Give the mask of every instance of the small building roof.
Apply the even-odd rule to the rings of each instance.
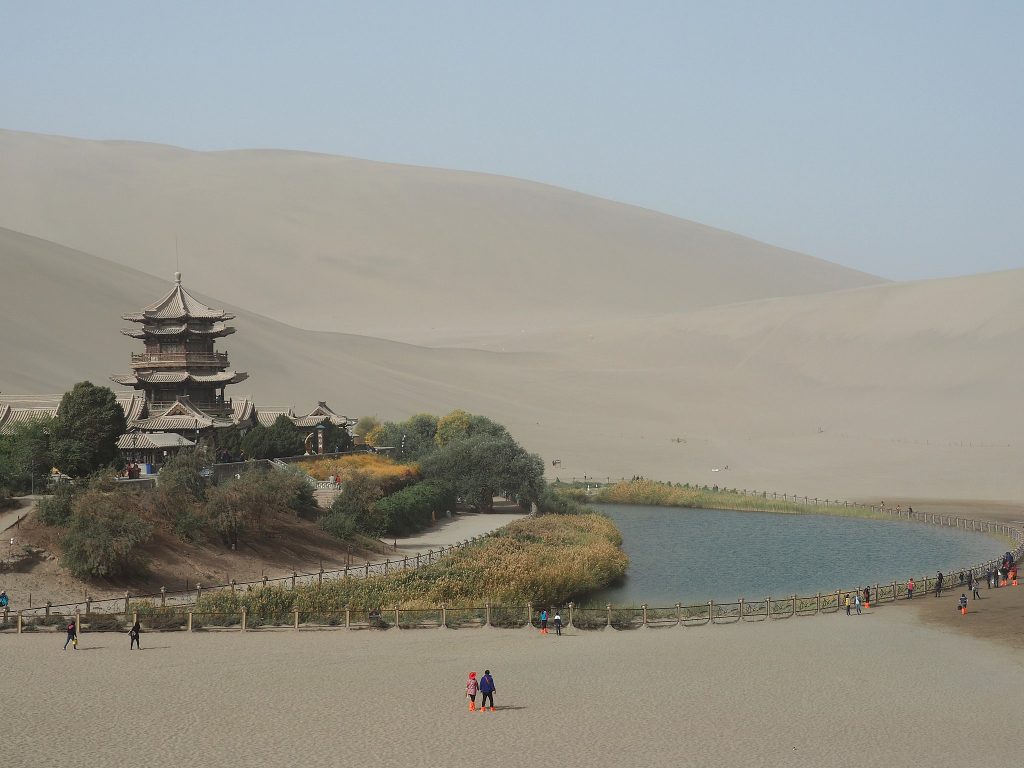
[[[120,436],[117,443],[119,450],[160,450],[172,448],[189,448],[195,446],[195,442],[176,433],[160,432],[151,432],[133,431]]]
[[[200,430],[212,427],[225,427],[232,426],[234,422],[230,417],[219,417],[208,414],[193,404],[187,396],[179,396],[176,402],[160,414],[154,414],[147,418],[134,421],[131,426],[148,431],[177,431]]]

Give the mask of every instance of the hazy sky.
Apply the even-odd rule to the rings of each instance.
[[[281,147],[523,177],[642,205],[897,279],[939,276],[1024,266],[1024,2],[697,3],[485,2],[460,3],[141,2],[0,2],[0,127],[85,137],[147,140],[199,149]]]

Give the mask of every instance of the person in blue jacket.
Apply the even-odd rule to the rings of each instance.
[[[495,712],[493,695],[496,690],[493,678],[489,670],[485,670],[484,674],[480,680],[479,689],[482,695],[482,699],[480,711],[482,712],[486,710],[490,701],[490,711]]]

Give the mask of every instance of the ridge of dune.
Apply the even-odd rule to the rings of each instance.
[[[222,299],[293,325],[430,343],[452,342],[477,333],[494,335],[560,328],[577,322],[772,297],[837,290],[883,282],[880,278],[690,221],[538,183],[486,174],[391,164],[330,155],[274,150],[194,151],[156,144],[93,141],[0,130],[0,225],[162,277],[175,271],[176,243],[182,269],[196,286],[215,286]]]
[[[441,413],[460,406],[506,423],[524,446],[546,458],[551,476],[648,476],[673,480],[834,497],[1024,499],[1024,481],[1015,470],[1024,458],[1024,415],[1016,406],[1024,365],[1017,352],[1024,323],[1024,269],[990,275],[863,288],[822,295],[765,300],[500,339],[489,350],[418,346],[366,336],[302,330],[226,302],[186,272],[183,282],[203,300],[236,313],[238,332],[219,345],[251,379],[230,389],[230,397],[252,396],[258,405],[307,407],[324,398],[340,413],[397,419],[422,411]],[[121,313],[138,309],[166,292],[169,281],[20,233],[0,229],[0,361],[0,394],[59,393],[85,377],[104,384],[109,374],[125,371],[134,343],[118,333]]]

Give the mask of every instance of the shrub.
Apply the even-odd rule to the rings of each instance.
[[[73,513],[73,507],[74,487],[68,483],[57,484],[53,495],[40,501],[37,506],[38,516],[41,522],[48,526],[65,527],[69,524]]]
[[[329,513],[321,519],[321,527],[333,533],[333,530],[365,533],[374,536],[382,535],[386,532],[388,523],[386,513],[375,509],[375,504],[383,495],[379,481],[368,473],[357,471],[351,474],[342,492],[335,500]]]
[[[376,502],[375,507],[387,521],[387,533],[393,535],[405,535],[427,528],[433,521],[433,513],[454,506],[455,499],[452,494],[439,484],[430,482],[421,482],[407,487]]]
[[[140,548],[152,536],[152,525],[140,518],[137,512],[139,501],[136,493],[122,490],[108,491],[93,487],[75,496],[73,505],[74,511],[66,531],[61,540],[64,550],[63,564],[78,578],[125,576],[137,571],[144,563]]]

